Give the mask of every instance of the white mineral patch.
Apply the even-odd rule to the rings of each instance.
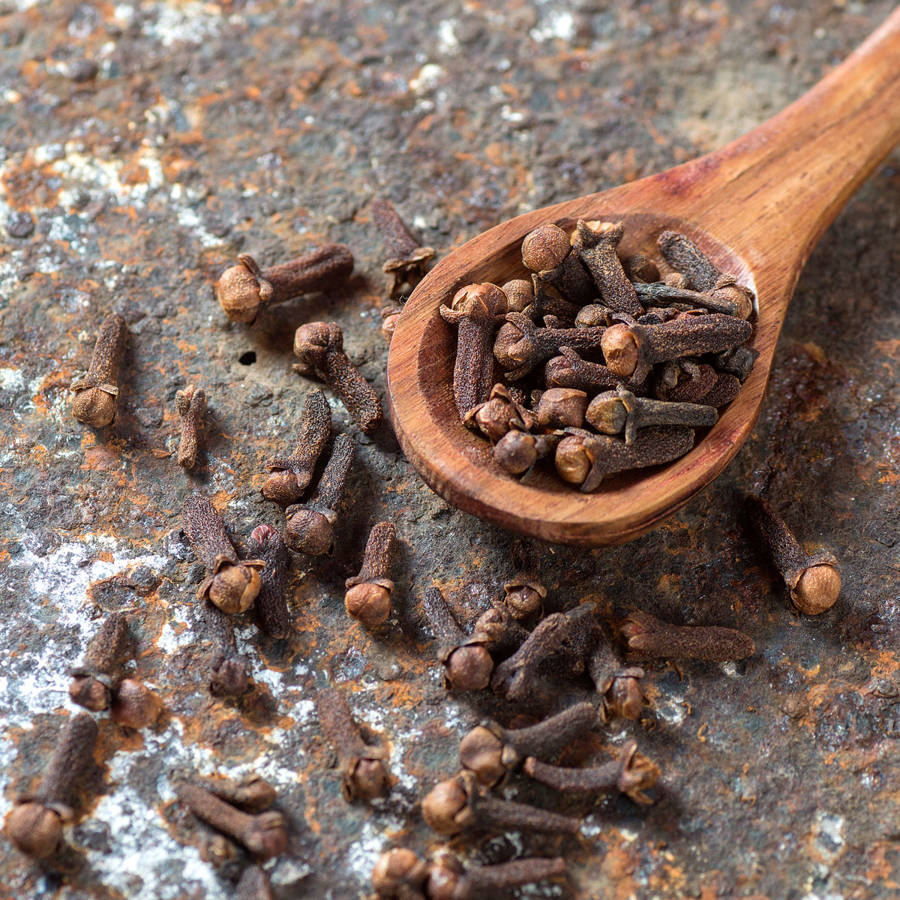
[[[438,49],[445,53],[456,53],[459,49],[459,41],[455,33],[455,27],[456,23],[452,20],[444,20],[438,24],[437,30],[438,42]]]
[[[530,35],[535,41],[542,42],[553,39],[559,39],[565,41],[571,41],[575,33],[575,23],[571,12],[553,9],[546,12],[535,27],[530,31]]]
[[[444,69],[439,65],[432,63],[427,63],[421,67],[418,73],[410,80],[409,85],[412,91],[417,94],[425,93],[433,89],[438,83],[444,74]]]
[[[166,47],[179,43],[198,45],[216,34],[219,30],[222,18],[221,10],[217,5],[198,2],[165,2],[153,4],[147,3],[142,4],[142,11],[156,10],[156,16],[148,15],[142,32],[157,39]]]
[[[25,383],[23,374],[20,369],[12,368],[0,368],[0,389],[8,389],[17,390],[23,388]]]

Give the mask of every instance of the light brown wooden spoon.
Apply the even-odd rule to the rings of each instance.
[[[482,233],[443,259],[419,285],[404,308],[391,343],[388,367],[388,397],[394,428],[406,456],[429,485],[453,505],[505,528],[546,540],[591,546],[624,542],[647,531],[709,484],[738,452],[758,418],[780,329],[799,274],[820,236],[861,183],[900,139],[900,8],[843,63],[806,94],[770,120],[720,150],[654,176],[519,216]],[[553,472],[534,473],[522,484],[492,462],[489,443],[461,425],[453,400],[452,383],[456,335],[437,312],[466,283],[490,281],[499,284],[525,274],[520,255],[521,238],[538,225],[552,221],[569,230],[578,218],[625,222],[623,253],[643,252],[657,259],[656,238],[666,228],[687,233],[721,269],[756,291],[759,307],[752,344],[761,354],[737,398],[691,453],[667,466],[605,480],[596,493],[585,495],[558,480]]]

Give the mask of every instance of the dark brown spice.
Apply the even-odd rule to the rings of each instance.
[[[688,357],[666,363],[659,367],[654,378],[654,393],[657,399],[673,402],[701,403],[718,383],[718,373],[707,363],[699,364]]]
[[[309,393],[306,398],[298,439],[291,456],[273,459],[266,464],[270,474],[263,485],[262,492],[266,498],[285,506],[299,502],[310,484],[316,464],[331,437],[331,410],[323,391],[316,389]]]
[[[504,729],[498,723],[488,720],[470,731],[461,741],[459,751],[460,764],[464,769],[472,771],[481,785],[493,786],[499,783],[527,757],[531,756],[544,760],[554,757],[574,741],[594,728],[598,721],[598,715],[592,704],[586,702],[577,704],[530,727],[517,729]]]
[[[204,631],[211,640],[213,647],[209,662],[209,675],[208,688],[211,695],[218,697],[239,698],[251,688],[249,663],[238,651],[231,617],[207,600],[202,600],[200,610]]]
[[[473,829],[484,830],[512,828],[555,833],[576,834],[580,829],[582,822],[578,819],[549,812],[529,805],[505,801],[479,792],[477,780],[472,772],[462,771],[452,778],[438,784],[422,800],[422,815],[429,827],[441,834],[451,836]]]
[[[493,655],[507,655],[519,647],[527,638],[529,634],[528,630],[521,625],[503,604],[495,604],[483,613],[476,621],[472,637],[465,642],[468,647],[477,641]]]
[[[69,698],[77,704],[92,711],[101,711],[109,708],[114,693],[122,676],[122,667],[130,655],[130,642],[127,620],[122,613],[113,613],[107,616],[89,643],[82,663],[71,671],[72,679],[69,686]]]
[[[494,443],[512,429],[526,431],[536,426],[537,422],[535,415],[515,399],[507,386],[499,383],[493,386],[488,400],[472,408],[464,417],[463,422],[467,427],[478,430]]]
[[[632,741],[626,744],[618,758],[602,766],[594,768],[566,768],[549,765],[532,757],[525,760],[522,770],[530,777],[561,792],[583,795],[594,793],[620,792],[628,796],[636,803],[646,805],[653,801],[643,792],[654,786],[659,779],[660,769],[651,761],[637,752],[637,743]]]
[[[561,437],[561,434],[544,434],[534,435],[526,432],[511,430],[494,445],[492,454],[494,461],[510,474],[519,475],[527,473],[538,460],[546,458],[552,455]]]
[[[350,249],[342,244],[326,244],[306,254],[282,264],[262,270],[250,254],[239,254],[238,264],[225,270],[215,286],[216,296],[222,308],[231,320],[252,325],[263,305],[283,302],[301,295],[328,289],[344,281],[353,271],[354,260]]]
[[[424,885],[428,876],[429,866],[410,850],[403,848],[394,848],[381,854],[373,869],[371,879],[377,897],[383,900],[425,900]]]
[[[158,695],[136,679],[123,679],[119,684],[113,696],[110,708],[111,718],[119,725],[137,730],[154,724],[162,711],[162,702]]]
[[[118,381],[119,373],[126,346],[128,333],[126,322],[121,315],[111,314],[101,324],[90,365],[86,374],[73,380],[70,386],[75,395],[72,407],[73,414],[78,421],[96,428],[109,426],[115,419],[119,392]]]
[[[494,369],[492,353],[493,336],[500,318],[507,312],[508,302],[505,293],[494,284],[484,283],[468,285],[459,290],[454,297],[450,306],[439,306],[440,315],[447,323],[457,326],[457,346],[453,385],[455,403],[461,419],[465,419],[470,410],[487,400],[494,381],[493,375]]]
[[[330,553],[334,545],[334,529],[343,500],[348,475],[353,459],[355,443],[350,434],[339,434],[335,440],[331,456],[312,497],[307,504],[289,506],[286,510],[286,526],[284,536],[285,543],[294,551],[316,556]]]
[[[389,522],[381,522],[372,527],[366,546],[360,574],[346,580],[345,608],[348,614],[368,628],[374,628],[384,623],[389,618],[391,610],[391,596],[395,584],[389,577],[396,546],[395,526]]]
[[[343,350],[343,334],[340,326],[332,322],[311,322],[300,326],[295,333],[294,353],[301,362],[293,367],[298,373],[321,380],[339,394],[351,418],[363,432],[370,433],[380,425],[383,417],[382,407],[375,391],[350,361]]]
[[[225,613],[232,614],[244,612],[252,605],[260,589],[260,570],[266,565],[262,559],[240,560],[227,534],[221,515],[207,498],[199,494],[193,494],[184,504],[182,515],[183,529],[199,560],[207,570],[207,577],[201,584],[197,592],[199,598],[210,601]]]
[[[188,470],[192,470],[196,466],[201,441],[207,402],[205,390],[191,385],[176,393],[176,410],[181,420],[181,434],[177,459],[178,465]]]
[[[623,260],[623,267],[628,278],[634,283],[651,283],[659,281],[660,277],[659,269],[656,264],[642,253],[635,253]]]
[[[256,620],[260,628],[273,638],[284,639],[291,633],[291,618],[287,602],[288,585],[287,580],[288,553],[282,537],[274,527],[265,524],[256,527],[250,534],[249,551],[266,563],[260,577],[260,590],[255,603]]]
[[[532,280],[520,279],[514,279],[502,284],[501,289],[507,298],[507,312],[523,312],[534,303],[534,288]]]
[[[581,485],[581,491],[586,493],[596,490],[605,476],[632,469],[647,467],[669,462],[686,454],[693,446],[694,434],[691,428],[670,426],[646,428],[639,431],[631,445],[613,437],[593,435],[586,432],[571,434],[561,440],[556,449],[555,463],[557,472],[564,481]]]
[[[91,715],[83,711],[69,719],[62,731],[53,754],[35,791],[17,798],[5,821],[6,835],[18,850],[36,859],[44,859],[55,854],[61,847],[63,825],[75,816],[70,804],[73,785],[92,762],[92,756],[98,733],[98,727]]]
[[[688,403],[674,403],[638,397],[619,384],[616,390],[597,395],[591,402],[586,413],[586,419],[596,430],[609,435],[624,434],[626,446],[634,444],[638,429],[653,426],[680,425],[694,428],[713,426],[719,418],[715,407]]]
[[[186,805],[195,816],[219,831],[231,837],[243,846],[257,859],[265,860],[284,852],[287,847],[287,835],[285,821],[282,813],[273,810],[254,815],[246,813],[225,802],[206,789],[195,784],[181,783],[174,788],[179,800]]]
[[[505,595],[502,602],[504,607],[508,609],[514,618],[523,620],[542,615],[543,611],[543,602],[547,595],[547,590],[536,574],[527,572],[518,574],[503,585]]]
[[[624,667],[604,634],[602,634],[590,656],[587,667],[590,676],[601,699],[601,714],[604,721],[617,717],[635,720],[639,718],[645,699],[640,680],[644,677],[644,670],[638,667]]]
[[[565,323],[571,325],[579,311],[578,305],[568,302],[552,284],[545,280],[545,273],[532,275],[533,289],[533,300],[531,305],[526,311],[530,318],[537,322],[543,321],[549,327],[551,318],[557,323]],[[562,327],[558,324],[554,324],[553,327]]]
[[[237,779],[218,777],[210,777],[195,779],[197,784],[231,805],[252,813],[258,813],[268,809],[274,804],[278,796],[273,786],[258,775],[251,775],[245,778]]]
[[[482,690],[488,686],[494,666],[490,653],[480,640],[469,644],[467,637],[454,618],[446,601],[438,588],[433,586],[425,590],[423,598],[423,610],[438,642],[438,657],[443,667],[445,688],[460,690]]]
[[[787,525],[767,501],[760,497],[751,495],[746,497],[747,512],[751,522],[772,558],[788,589],[792,603],[797,610],[808,615],[820,614],[831,608],[837,601],[841,588],[841,576],[836,558],[825,550],[812,555],[807,554]]]
[[[628,279],[616,252],[616,248],[624,235],[624,225],[620,223],[579,220],[576,226],[576,243],[580,257],[591,274],[605,306],[615,311],[638,317],[644,312],[633,285]]]
[[[718,373],[716,381],[710,391],[703,396],[703,404],[718,409],[728,405],[739,395],[741,385],[739,380],[736,376],[726,373]]]
[[[683,357],[723,352],[745,342],[751,337],[752,327],[746,320],[720,314],[683,316],[659,325],[618,324],[605,331],[601,345],[607,365],[615,375],[642,382],[655,363]]]
[[[604,365],[585,361],[569,346],[560,347],[560,355],[548,360],[544,369],[544,380],[548,388],[559,387],[568,387],[592,393],[598,391],[611,389],[622,383],[622,379],[614,374]]]
[[[747,635],[735,629],[713,626],[678,626],[669,624],[643,611],[634,611],[628,615],[622,629],[629,651],[638,651],[641,656],[678,659],[687,658],[718,662],[741,659],[751,656],[755,651],[754,641]]]
[[[410,230],[389,201],[377,197],[371,204],[371,212],[379,234],[383,239],[387,257],[382,266],[382,271],[391,275],[393,280],[390,292],[391,299],[396,300],[402,295],[404,286],[411,292],[426,273],[428,264],[435,255],[434,249],[429,246],[423,246]]]
[[[235,900],[274,900],[274,896],[268,876],[262,868],[256,865],[251,865],[245,869],[235,889]]]
[[[456,857],[443,852],[430,867],[425,892],[427,900],[481,900],[514,887],[555,878],[566,874],[566,861],[561,858],[525,858],[504,863],[465,868]]]
[[[582,427],[588,402],[587,394],[583,391],[573,388],[549,388],[542,393],[536,412],[539,427],[557,429],[569,427]]]
[[[686,277],[695,290],[701,292],[713,290],[721,273],[696,244],[685,235],[674,231],[664,231],[659,235],[658,246],[666,262],[674,269]]]
[[[577,351],[594,351],[600,348],[603,335],[608,329],[602,327],[586,328],[538,328],[527,315],[519,313],[507,313],[505,323],[498,331],[493,350],[494,356],[505,371],[505,377],[509,380],[516,380],[527,374],[543,361],[559,353],[561,347],[568,346]]]
[[[326,688],[317,695],[316,704],[320,725],[327,739],[334,747],[338,755],[338,766],[342,779],[342,792],[346,801],[357,799],[370,800],[389,791],[389,779],[385,761],[387,754],[384,747],[366,744],[363,740],[358,727],[354,721],[346,699],[337,688]]]
[[[594,295],[594,289],[590,273],[586,270],[577,253],[572,252],[569,235],[555,224],[546,224],[535,229],[524,238],[521,249],[523,265],[534,273],[538,273],[543,284],[553,287],[577,313],[577,307],[589,302]]]

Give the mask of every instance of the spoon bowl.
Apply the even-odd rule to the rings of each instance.
[[[652,177],[524,214],[480,234],[443,259],[418,286],[404,308],[391,343],[388,367],[388,400],[393,426],[406,456],[428,484],[452,504],[504,528],[545,540],[591,546],[620,543],[645,533],[707,486],[739,451],[759,415],[779,333],[799,274],[818,238],[866,176],[888,154],[900,135],[900,13],[898,9],[852,56],[803,97],[761,126],[721,150]],[[679,231],[691,238],[719,269],[754,291],[757,298],[751,346],[761,354],[738,396],[688,454],[667,465],[606,478],[595,493],[582,494],[539,466],[521,482],[493,462],[490,443],[461,424],[454,402],[452,385],[457,336],[437,312],[464,284],[489,281],[497,284],[526,275],[519,251],[523,237],[540,224],[555,223],[569,232],[579,218],[624,222],[621,255],[641,252],[658,262],[657,237],[665,230]]]

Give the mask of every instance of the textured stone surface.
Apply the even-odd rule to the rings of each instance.
[[[264,461],[290,447],[309,383],[290,371],[292,332],[303,321],[333,317],[344,327],[346,348],[381,392],[386,354],[378,312],[388,285],[366,203],[385,194],[440,253],[513,214],[652,173],[721,145],[789,103],[857,45],[890,11],[891,2],[560,3],[265,3],[158,2],[110,5],[0,0],[0,588],[0,816],[34,780],[67,714],[67,679],[103,611],[126,611],[139,644],[136,674],[159,690],[167,710],[157,729],[128,734],[105,720],[67,855],[57,864],[33,866],[0,838],[0,896],[175,898],[230,896],[232,868],[217,874],[197,851],[208,833],[173,802],[172,775],[184,771],[259,772],[277,786],[292,829],[290,851],[270,866],[280,896],[353,898],[364,891],[377,852],[393,843],[435,848],[416,806],[425,789],[455,771],[457,738],[487,712],[509,722],[516,711],[481,697],[445,697],[419,607],[423,589],[436,580],[470,622],[513,572],[510,537],[448,507],[418,480],[387,429],[360,442],[335,558],[291,566],[296,635],[274,643],[243,622],[238,643],[253,663],[254,692],[238,705],[211,699],[205,689],[206,644],[193,593],[203,574],[179,532],[181,504],[194,487],[210,493],[240,543],[259,522],[281,525],[281,513],[259,495]],[[900,156],[895,152],[847,206],[810,259],[789,312],[763,414],[749,443],[721,479],[656,531],[625,547],[591,552],[526,544],[549,589],[550,611],[592,598],[612,616],[639,605],[675,622],[740,626],[753,636],[760,652],[740,665],[652,668],[647,719],[576,748],[571,763],[605,758],[601,745],[634,737],[665,771],[657,804],[641,811],[627,801],[563,802],[514,778],[508,795],[587,815],[583,836],[575,841],[514,834],[457,844],[474,859],[497,861],[522,852],[563,853],[571,862],[572,884],[525,890],[529,897],[890,897],[900,881],[897,835],[900,717],[898,657],[900,293],[898,289]],[[250,329],[228,324],[212,297],[211,282],[238,252],[252,252],[265,266],[328,240],[345,241],[357,256],[357,274],[339,290],[273,308]],[[831,546],[842,560],[845,590],[835,609],[812,621],[790,613],[776,575],[748,536],[734,492],[764,485],[802,537]],[[316,689],[333,679],[348,691],[354,713],[390,744],[394,790],[371,807],[345,804],[312,708]],[[97,325],[112,310],[123,312],[131,334],[116,425],[96,434],[70,417],[68,383],[88,363]],[[346,623],[342,581],[356,572],[370,524],[395,520],[403,549],[397,566],[396,619],[377,639]],[[176,466],[175,392],[191,382],[206,388],[210,406],[208,456],[190,478]],[[350,427],[340,402],[332,400],[335,424]]]

